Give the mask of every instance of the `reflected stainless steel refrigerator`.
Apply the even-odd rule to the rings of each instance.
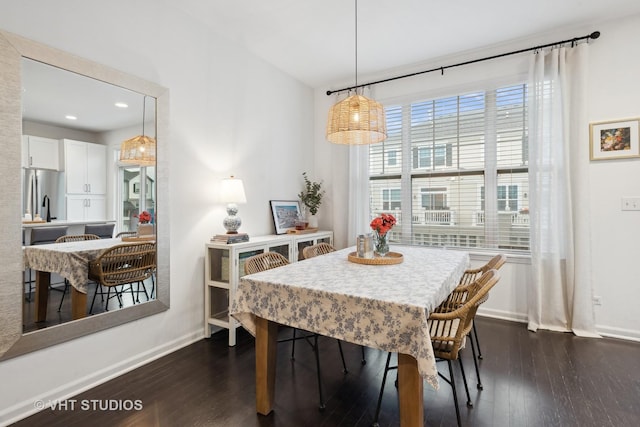
[[[51,220],[58,219],[64,219],[64,177],[63,173],[55,171],[38,169],[23,169],[22,212],[23,217],[27,213],[31,214],[34,220],[38,214],[43,220],[47,220],[47,212]]]

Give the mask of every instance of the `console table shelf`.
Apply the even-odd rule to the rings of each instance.
[[[241,325],[234,319],[229,316],[229,307],[234,295],[240,277],[244,276],[244,261],[249,257],[268,251],[281,253],[292,263],[302,259],[303,248],[322,242],[333,244],[333,231],[317,231],[312,233],[302,234],[294,234],[272,235],[253,237],[247,242],[229,244],[212,242],[205,245],[204,297],[205,301],[204,320],[204,333],[206,338],[210,337],[213,328],[217,330],[229,329],[229,346],[236,346],[236,328]]]

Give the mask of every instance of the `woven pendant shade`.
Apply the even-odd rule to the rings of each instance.
[[[348,97],[332,106],[329,112],[326,130],[326,137],[328,141],[339,144],[362,145],[380,142],[386,139],[387,135],[386,128],[385,111],[381,104],[374,100],[357,94]]]
[[[153,138],[143,135],[139,135],[135,137],[122,142],[120,152],[120,162],[144,166],[152,166],[156,164],[156,142]]]

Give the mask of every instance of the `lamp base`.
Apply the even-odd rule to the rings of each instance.
[[[230,203],[227,207],[227,212],[228,216],[223,220],[223,227],[227,230],[227,234],[237,234],[240,226],[242,222],[239,216],[237,216],[238,209],[236,204]]]

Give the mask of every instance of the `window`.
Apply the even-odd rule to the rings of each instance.
[[[446,187],[440,188],[422,188],[421,191],[422,208],[426,210],[442,210],[447,208]]]
[[[395,166],[397,163],[397,151],[389,151],[387,154],[387,165],[390,166]]]
[[[382,209],[386,211],[400,209],[401,203],[401,189],[382,189]]]
[[[452,144],[441,144],[434,147],[423,146],[417,147],[413,149],[413,169],[420,169],[429,168],[433,165],[436,166],[452,166]]]
[[[371,218],[384,211],[391,211],[400,217],[391,234],[392,241],[418,245],[529,250],[528,205],[528,158],[526,85],[520,84],[488,90],[476,91],[438,99],[417,99],[403,104],[386,106],[388,138],[383,143],[371,145],[369,151],[370,175],[370,212]]]
[[[498,211],[518,211],[518,185],[499,185],[497,188],[497,207]],[[484,210],[485,203],[484,198],[484,186],[481,189],[481,209]]]

